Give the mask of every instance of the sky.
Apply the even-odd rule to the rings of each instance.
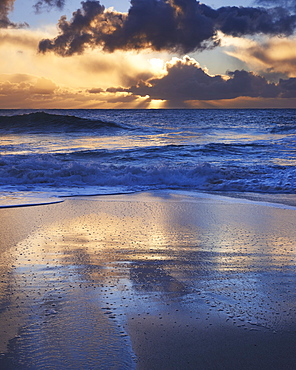
[[[250,1],[230,0],[209,0],[204,3],[193,0],[112,0],[93,1],[65,0],[0,0],[0,109],[39,109],[106,108],[110,109],[135,108],[296,108],[296,0],[254,0]]]

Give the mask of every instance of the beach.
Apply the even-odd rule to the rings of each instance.
[[[296,358],[296,305],[295,286],[296,228],[295,207],[287,205],[199,193],[158,191],[153,192],[118,195],[65,198],[62,203],[26,207],[4,208],[0,210],[1,255],[0,310],[1,335],[0,346],[0,369],[284,369],[294,369]]]

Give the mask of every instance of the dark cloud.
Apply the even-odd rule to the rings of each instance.
[[[39,0],[34,6],[37,12],[40,12],[43,8],[47,7],[48,8],[57,7],[55,8],[61,9],[64,7],[65,3],[66,0]]]
[[[211,100],[234,99],[240,97],[266,98],[289,97],[296,97],[296,78],[291,78],[287,80],[282,80],[277,84],[268,82],[265,78],[243,70],[237,70],[233,72],[228,72],[228,77],[224,79],[221,75],[211,76],[208,74],[191,58],[185,57],[167,65],[167,74],[160,78],[156,78],[145,81],[140,81],[137,85],[127,89],[121,87],[117,88],[109,88],[107,92],[128,92],[140,96],[148,96],[152,99],[158,99],[179,102],[191,100]]]
[[[0,0],[0,28],[20,28],[28,26],[26,23],[15,23],[10,21],[8,17],[8,15],[13,9],[14,4],[15,0]]]
[[[289,76],[285,73],[273,71],[275,70],[272,68],[267,68],[267,70],[260,71],[259,74],[264,77],[270,82],[274,82],[275,83],[279,81],[281,79],[287,79],[288,77]]]
[[[286,98],[295,98],[296,96],[296,78],[289,78],[291,79],[283,80],[281,79],[279,82],[279,87],[281,91],[281,97]]]
[[[82,3],[82,8],[73,13],[73,17],[70,23],[68,22],[65,16],[61,17],[58,24],[60,30],[60,34],[53,42],[48,39],[42,40],[39,45],[39,50],[43,52],[53,49],[56,53],[63,55],[71,55],[75,53],[79,53],[83,51],[86,45],[94,44],[101,34],[105,33],[110,31],[111,24],[116,23],[111,21],[111,16],[109,21],[105,16],[104,13],[105,8],[96,1],[87,1]]]
[[[260,34],[275,35],[290,35],[295,31],[296,25],[296,16],[292,14],[286,9],[280,7],[268,9],[245,7],[247,8],[239,7],[223,7],[217,10],[218,16],[216,19],[216,28],[228,35],[237,36]]]
[[[12,10],[14,2],[14,0],[1,0],[0,3],[0,26],[3,28],[9,27],[8,26],[10,22],[8,18],[8,13]]]
[[[58,54],[65,56],[83,52],[86,47],[101,46],[103,50],[111,52],[118,49],[124,50],[150,48],[154,50],[170,50],[185,53],[192,51],[216,46],[219,42],[217,38],[217,31],[222,31],[226,34],[236,36],[251,35],[261,33],[272,35],[284,34],[289,35],[294,32],[296,25],[296,16],[284,8],[279,7],[270,9],[246,7],[223,7],[216,10],[195,0],[131,0],[131,5],[128,14],[107,10],[97,1],[86,0],[82,4],[82,8],[73,13],[73,18],[69,22],[64,15],[58,23],[59,34],[54,40],[46,39],[41,41],[39,47],[40,52],[52,50]]]

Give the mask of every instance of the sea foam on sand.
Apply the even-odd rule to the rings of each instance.
[[[271,204],[212,196],[172,192],[149,193],[66,199],[63,203],[31,207],[0,209],[0,322],[1,326],[0,351],[0,368],[41,369],[45,368],[78,369],[294,369],[296,361],[296,301],[295,288],[296,226],[295,209],[291,207],[278,207]]]

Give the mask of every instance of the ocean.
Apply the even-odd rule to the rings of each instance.
[[[36,207],[1,208],[0,229],[0,369],[161,369],[267,369],[295,369],[296,297],[295,293],[296,229],[295,110],[1,110],[0,115],[0,207],[41,205]],[[62,202],[49,207],[41,204]]]
[[[296,188],[296,110],[280,110],[19,110],[0,110],[0,206],[24,205],[34,203],[52,202],[66,196],[114,194],[143,191],[166,190],[198,192],[223,193],[239,195],[250,194],[270,194],[276,196],[294,196]]]

